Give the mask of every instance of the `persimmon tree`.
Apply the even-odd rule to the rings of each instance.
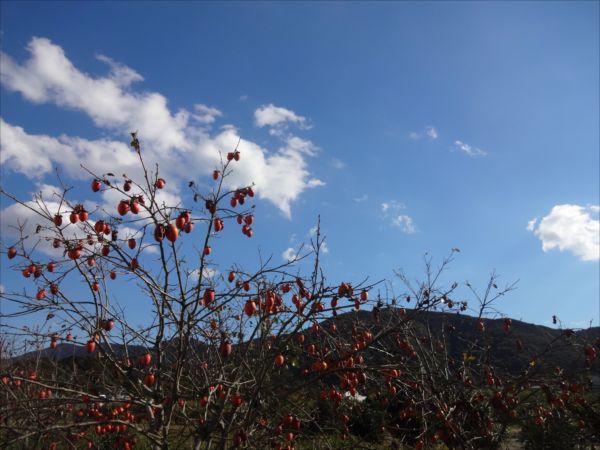
[[[4,305],[2,339],[0,445],[7,448],[150,448],[157,449],[293,448],[303,438],[318,448],[367,448],[363,423],[371,420],[368,439],[419,448],[431,447],[442,441],[449,448],[492,448],[502,442],[509,424],[534,412],[542,425],[555,411],[541,406],[539,398],[529,395],[526,408],[518,409],[537,377],[535,365],[516,375],[500,373],[491,355],[483,319],[495,300],[513,288],[498,289],[493,275],[482,297],[472,290],[478,314],[478,337],[466,337],[468,351],[458,359],[449,346],[453,330],[444,320],[435,328],[420,321],[422,311],[463,312],[468,302],[455,299],[457,283],[441,288],[439,278],[454,254],[435,270],[427,260],[425,281],[415,286],[401,273],[406,293],[375,295],[384,285],[361,280],[332,285],[327,280],[319,261],[323,240],[318,230],[307,254],[283,265],[266,260],[250,271],[233,261],[216,272],[213,260],[223,228],[239,228],[239,238],[253,238],[254,185],[231,188],[226,181],[238,164],[244,164],[243,151],[236,148],[223,155],[220,166],[214,168],[210,189],[190,181],[191,205],[167,204],[160,195],[169,180],[163,178],[158,167],[147,169],[140,140],[132,133],[131,147],[139,159],[140,179],[89,172],[91,192],[116,200],[109,206],[87,211],[85,205],[70,199],[78,194],[64,183],[51,202],[39,195],[30,203],[4,191],[4,195],[37,215],[36,235],[27,235],[22,225],[19,238],[5,247],[6,257],[25,279],[23,290],[0,293]],[[573,382],[561,410],[573,420],[596,408],[583,399],[584,384]],[[136,306],[152,312],[149,324],[135,325],[119,296],[132,296]],[[596,347],[571,339],[570,345],[594,364]],[[560,372],[545,388],[554,402],[556,389],[563,389],[567,379]],[[64,349],[72,352],[72,358],[52,358],[52,353]],[[311,265],[307,274],[298,273],[298,260]],[[38,350],[35,356],[19,357],[32,346]],[[513,322],[504,318],[503,327],[508,336]],[[29,321],[26,327],[13,325],[15,319]]]
[[[81,346],[93,357],[93,365],[84,371],[44,367],[45,362],[37,358],[34,371],[12,370],[4,376],[3,438],[5,443],[63,441],[73,445],[90,431],[128,449],[134,444],[134,434],[144,434],[154,448],[169,448],[170,442],[193,442],[195,448],[244,443],[271,411],[272,397],[276,395],[278,373],[290,367],[289,350],[303,345],[299,338],[309,325],[315,331],[326,310],[322,301],[335,290],[325,286],[316,256],[313,273],[306,279],[291,273],[291,263],[276,265],[267,262],[252,273],[234,265],[221,277],[211,275],[212,242],[225,226],[238,226],[244,236],[252,237],[254,216],[249,205],[255,195],[253,185],[226,190],[223,183],[237,163],[242,164],[240,150],[232,149],[213,173],[214,188],[203,194],[190,182],[195,204],[188,208],[160,203],[159,194],[167,182],[158,171],[146,169],[140,142],[134,133],[131,144],[144,174],[141,181],[90,172],[92,192],[110,191],[120,197],[113,211],[87,211],[83,204],[70,202],[68,186],[57,192],[56,211],[39,195],[32,204],[3,193],[38,215],[37,231],[46,242],[33,242],[25,234],[5,252],[29,283],[21,293],[2,293],[2,300],[19,307],[7,317],[33,318],[41,312],[62,326],[54,330],[46,320],[41,326],[15,329],[5,324],[3,334],[47,345],[52,350],[62,341]],[[139,307],[152,309],[152,323],[134,328],[112,291],[118,277],[137,285]],[[310,372],[325,371],[328,348],[308,352],[315,361]],[[57,253],[47,261],[35,247],[50,243]],[[284,437],[292,442],[298,426]],[[322,241],[317,237],[314,246],[317,256]],[[169,435],[175,425],[177,436]]]

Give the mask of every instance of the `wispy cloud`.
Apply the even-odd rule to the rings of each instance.
[[[569,251],[583,261],[600,261],[600,220],[591,216],[599,214],[600,208],[596,205],[586,207],[572,204],[555,205],[548,215],[542,218],[538,224],[537,219],[530,220],[526,228],[542,241],[542,248],[544,252],[557,248],[561,251]]]
[[[381,210],[383,214],[383,218],[389,222],[393,227],[397,227],[403,232],[407,234],[412,234],[416,232],[416,227],[412,218],[408,215],[400,212],[406,208],[404,204],[395,200],[381,203]]]
[[[203,272],[203,277],[206,278],[212,279],[218,277],[220,274],[219,270],[209,267],[204,267]],[[188,277],[198,278],[200,273],[200,269],[193,269],[188,272]]]
[[[397,211],[405,208],[404,204],[395,200],[391,200],[391,201],[381,203],[381,209],[384,214]]]
[[[486,156],[487,152],[484,150],[470,145],[464,142],[459,140],[455,140],[454,145],[455,149],[471,157],[475,157]]]
[[[415,140],[419,140],[425,138],[430,139],[428,140],[433,140],[437,139],[439,135],[437,129],[433,126],[426,126],[422,131],[418,132],[414,132],[414,131],[410,133],[409,134],[410,139]]]
[[[224,114],[216,108],[212,107],[202,104],[195,104],[194,107],[196,113],[192,114],[192,118],[200,123],[205,124],[212,124],[217,118],[222,116]]]
[[[406,215],[400,215],[393,217],[392,222],[393,225],[400,228],[404,233],[409,234],[415,233],[416,229],[413,220],[410,216]]]
[[[364,194],[360,196],[353,199],[355,203],[362,203],[367,201],[369,197],[368,196],[367,194]]]
[[[328,254],[329,250],[327,242],[323,239],[323,235],[321,235],[321,237],[320,250],[321,254]],[[316,225],[309,229],[308,235],[311,238],[315,237],[318,229]]]
[[[337,158],[333,157],[332,159],[331,157],[330,163],[332,167],[338,170],[341,170],[345,168],[346,166],[346,164],[341,160]]]

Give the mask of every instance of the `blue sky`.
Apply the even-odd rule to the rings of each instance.
[[[129,165],[121,146],[127,144],[129,128],[138,127],[152,157],[169,168],[171,195],[186,200],[184,186],[190,178],[207,182],[213,154],[242,136],[244,152],[265,164],[241,165],[235,180],[258,182],[257,221],[253,240],[232,231],[217,258],[224,266],[239,260],[249,268],[258,263],[259,252],[281,262],[285,251],[308,241],[319,213],[329,252],[322,258],[330,281],[390,278],[399,267],[415,278],[423,274],[422,261],[426,252],[438,261],[454,247],[461,248],[445,279],[483,286],[492,269],[497,271],[502,285],[519,279],[518,288],[497,307],[509,316],[546,325],[556,313],[566,326],[598,325],[600,289],[599,282],[599,7],[597,2],[489,2],[179,3],[1,2],[1,47],[2,187],[23,196],[57,182],[52,167],[58,167],[75,186],[85,186],[86,202],[110,201],[89,195],[89,179],[77,172],[80,161],[101,170],[108,164]],[[2,239],[5,246],[15,241],[9,227],[16,211],[2,198]],[[22,284],[3,263],[1,284],[5,290],[19,289]]]

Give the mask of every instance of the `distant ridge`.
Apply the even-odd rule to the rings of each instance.
[[[504,331],[504,318],[496,319],[482,319],[486,331],[484,335],[478,329],[479,318],[463,314],[431,311],[416,311],[407,309],[407,318],[413,314],[417,325],[417,332],[425,336],[427,326],[434,337],[445,335],[450,356],[458,360],[463,357],[463,353],[468,351],[468,344],[474,342],[490,350],[491,362],[497,367],[510,373],[518,373],[530,364],[534,356],[542,354],[550,343],[555,342],[551,351],[536,363],[542,364],[548,368],[560,367],[568,371],[580,369],[585,365],[583,352],[574,355],[573,349],[565,340],[565,336],[569,334],[576,338],[581,337],[592,342],[600,338],[600,326],[576,331],[552,328],[528,323],[513,319],[510,332]],[[39,351],[33,351],[5,360],[3,365],[14,363],[37,357],[60,361],[70,358],[89,358],[91,355],[85,351],[84,346],[71,343],[59,343],[55,349],[46,348]],[[380,326],[375,322],[372,311],[358,311],[339,314],[335,319],[331,317],[320,322],[324,328],[335,320],[339,333],[349,333],[356,316],[376,333]],[[397,310],[393,308],[382,308],[380,312],[380,323],[395,319]],[[131,345],[127,348],[131,358],[135,358],[145,352],[145,348],[137,345]],[[114,344],[113,348],[117,355],[124,354],[123,345]],[[197,350],[205,345],[196,341]],[[600,372],[597,364],[593,372]]]

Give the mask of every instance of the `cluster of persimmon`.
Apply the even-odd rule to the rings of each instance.
[[[83,205],[77,204],[72,211],[69,216],[69,220],[71,224],[75,224],[79,222],[86,222],[89,218],[89,213],[85,209]],[[58,214],[54,216],[53,221],[56,226],[62,226],[62,216]]]
[[[281,450],[285,448],[290,450],[294,448],[291,444],[297,437],[302,425],[302,421],[297,417],[290,413],[289,413],[284,416],[274,428],[273,432],[276,437],[272,444],[273,448]],[[277,442],[280,435],[284,438],[286,443]]]
[[[134,424],[138,423],[140,419],[132,412],[131,403],[125,402],[111,406],[103,403],[92,402],[89,396],[85,395],[80,400],[85,406],[73,411],[73,415],[76,423],[90,419],[99,423],[95,425],[89,425],[90,429],[96,436],[101,437],[108,435],[115,435],[114,447],[126,450],[133,449],[136,443],[135,437],[128,435],[128,424]],[[74,441],[85,438],[87,433],[84,430],[71,436]],[[86,446],[91,449],[96,447],[92,440],[88,440]]]
[[[68,433],[68,439],[72,443],[87,439],[83,448],[92,449],[97,449],[98,445],[94,441],[112,436],[114,447],[126,450],[132,450],[136,443],[136,438],[128,433],[129,424],[134,424],[140,421],[130,409],[132,405],[127,402],[110,406],[102,402],[92,401],[89,396],[84,395],[79,402],[84,405],[78,408],[74,407],[78,402],[60,403],[58,409],[47,409],[48,413],[63,418],[72,413],[73,423],[79,430]],[[44,388],[36,389],[27,394],[28,399],[35,398],[41,401],[47,401],[55,398],[52,389]],[[22,386],[22,379],[10,380],[8,376],[2,376],[2,383],[18,389]],[[57,436],[49,433],[46,437],[49,441],[46,448],[56,450],[60,449],[58,442],[51,440]],[[27,380],[37,381],[37,373],[33,372]],[[18,376],[24,376],[22,369]],[[57,402],[65,399],[57,398]],[[42,415],[39,420],[44,420]]]
[[[254,216],[250,214],[245,216],[240,214],[238,214],[236,218],[236,220],[238,224],[242,225],[241,232],[249,238],[253,236],[253,231],[251,225],[253,224],[254,220]]]
[[[228,162],[233,160],[238,161],[240,160],[240,152],[237,150],[236,150],[232,152],[228,152],[226,157]]]
[[[405,353],[408,357],[412,358],[416,358],[417,354],[413,346],[409,341],[405,339],[399,334],[398,333],[395,337],[397,347]]]
[[[145,205],[144,197],[140,195],[132,198],[128,200],[121,200],[117,206],[117,210],[120,216],[124,216],[130,212],[135,215],[139,214],[141,212],[141,208],[140,204]]]
[[[40,278],[43,274],[44,267],[40,264],[36,264],[32,262],[23,269],[21,273],[24,278],[30,278],[32,275],[34,279]],[[47,294],[45,288],[39,288],[35,296],[36,300],[40,301],[46,299]],[[51,294],[56,295],[59,293],[59,289],[56,283],[51,282],[49,285],[49,290]],[[47,264],[46,269],[49,272],[54,272],[57,263],[51,262]],[[13,258],[16,254],[16,250],[15,246],[10,248],[15,250],[13,251],[8,250],[9,258]]]
[[[230,206],[233,208],[237,207],[239,203],[239,205],[244,205],[246,197],[254,197],[255,193],[252,187],[247,187],[245,188],[237,189],[234,191],[230,200]]]

